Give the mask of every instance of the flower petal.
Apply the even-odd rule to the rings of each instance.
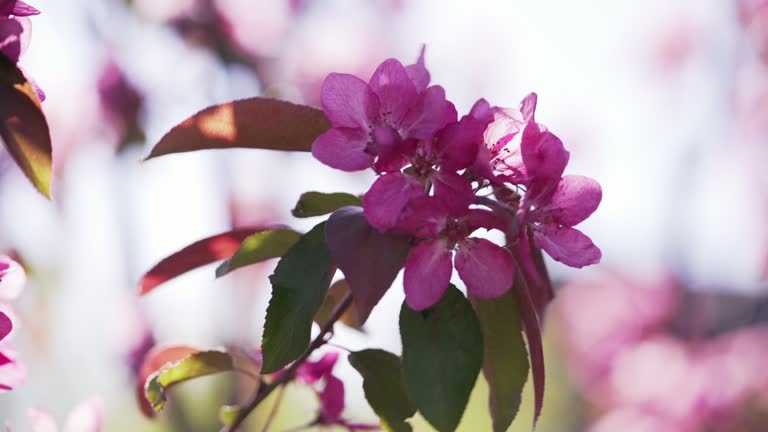
[[[104,418],[104,404],[102,400],[98,398],[91,398],[75,407],[71,412],[67,418],[64,426],[62,432],[101,432],[103,428]]]
[[[336,424],[340,422],[345,403],[344,398],[345,391],[343,382],[338,378],[332,375],[325,377],[325,385],[323,389],[319,394],[321,404],[320,411],[321,422],[325,424]]]
[[[567,175],[562,178],[558,184],[554,192],[548,205],[539,210],[543,213],[548,213],[552,218],[555,223],[568,227],[576,225],[584,220],[592,214],[600,204],[602,196],[602,191],[600,185],[594,180],[587,177],[571,175]]]
[[[548,225],[542,225],[534,235],[534,242],[537,247],[543,249],[554,259],[572,267],[580,268],[585,266],[599,263],[602,255],[600,249],[594,244],[590,238],[575,228],[565,227],[559,227]]]
[[[419,56],[416,63],[411,65],[406,66],[406,72],[413,83],[416,89],[419,93],[426,89],[430,81],[430,75],[425,66],[425,52],[426,46],[422,45]]]
[[[465,283],[469,292],[480,298],[493,298],[501,296],[513,286],[515,274],[515,265],[514,260],[510,252],[486,239],[480,238],[468,238],[460,243],[455,259],[455,265],[460,277]]]
[[[542,126],[533,122],[529,122],[523,131],[522,139],[520,145],[523,161],[528,172],[529,177],[550,177],[559,178],[562,174],[569,160],[569,152],[565,149],[561,140],[555,135]]]
[[[331,167],[345,171],[356,171],[365,169],[370,167],[374,160],[374,155],[370,154],[366,151],[368,146],[368,137],[360,129],[346,128],[332,128],[325,132],[316,139],[312,146],[312,155],[321,162]]]
[[[29,410],[30,428],[30,432],[58,432],[58,426],[54,417],[44,410],[37,408],[32,408]]]
[[[411,80],[403,65],[397,59],[387,59],[376,70],[370,80],[369,85],[372,90],[378,97],[380,104],[380,112],[384,114],[389,124],[398,125],[410,108],[417,100],[417,94],[415,85]]]
[[[442,201],[452,214],[457,216],[465,214],[470,204],[474,203],[474,193],[470,182],[464,177],[454,172],[441,170],[433,173],[430,177],[434,186],[434,195],[438,200]]]
[[[396,226],[400,219],[403,210],[411,199],[425,194],[424,188],[414,177],[406,175],[400,172],[394,172],[383,175],[376,180],[364,197],[363,204],[365,215],[370,225],[382,232],[387,231]]]
[[[464,218],[471,233],[472,232],[480,228],[484,228],[488,230],[496,229],[506,233],[508,226],[508,222],[503,217],[492,211],[474,208],[469,210],[467,214]]]
[[[0,255],[0,302],[8,302],[17,299],[26,283],[26,275],[22,266],[18,263],[9,257],[4,255]]]
[[[339,356],[337,352],[328,352],[321,359],[315,362],[311,361],[307,361],[297,369],[296,377],[307,384],[313,384],[325,376],[330,374],[337,361]]]
[[[520,107],[520,112],[522,115],[523,119],[526,123],[535,121],[535,112],[537,105],[537,95],[534,91],[525,97],[521,102]]]
[[[330,73],[323,83],[321,90],[321,100],[324,113],[335,127],[360,128],[366,130],[373,119],[379,116],[379,102],[374,92],[364,81],[350,74]]]
[[[0,311],[0,342],[10,333],[13,328],[13,324],[10,318],[4,313]]]
[[[437,132],[448,124],[457,120],[457,113],[454,105],[446,99],[445,90],[440,86],[431,86],[421,93],[416,101],[411,106],[407,113],[403,118],[400,124],[400,129],[403,136],[408,138],[423,139],[431,139]]]
[[[418,238],[432,238],[437,237],[440,232],[444,227],[450,214],[450,210],[444,202],[433,196],[422,196],[412,199],[403,211],[401,220],[397,226],[397,230]]]
[[[420,243],[412,249],[411,254],[405,263],[404,280],[404,286],[407,305],[415,310],[422,310],[432,306],[439,301],[449,286],[452,272],[451,253],[446,240],[439,239]]]
[[[478,119],[471,115],[465,115],[459,122],[450,124],[443,129],[438,135],[436,146],[441,157],[440,162],[441,167],[453,171],[457,171],[469,167],[474,162],[477,157],[479,146],[483,145],[483,134],[488,125],[487,119]]]
[[[9,58],[14,64],[18,62],[26,47],[23,36],[25,31],[21,18],[0,18],[0,53]]]

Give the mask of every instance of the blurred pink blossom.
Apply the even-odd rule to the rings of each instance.
[[[56,420],[50,413],[38,408],[32,408],[29,413],[30,425],[30,432],[101,432],[103,429],[104,417],[104,409],[103,402],[98,398],[92,398],[75,407],[66,418],[63,428],[60,429]],[[12,432],[11,428],[7,428],[8,432]]]

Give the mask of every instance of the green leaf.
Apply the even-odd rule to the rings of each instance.
[[[182,360],[158,371],[148,378],[145,385],[145,391],[146,397],[155,411],[162,410],[167,400],[166,392],[170,387],[188,380],[221,372],[235,370],[235,362],[230,354],[222,351],[204,351],[189,355]]]
[[[331,124],[321,110],[274,99],[255,97],[212,106],[205,109],[190,117],[167,133],[151,151],[145,160],[169,154],[209,149],[243,148],[309,152],[315,139],[330,128]]]
[[[460,421],[480,370],[483,356],[483,343],[480,325],[470,304],[458,289],[451,285],[441,300],[434,306],[423,311],[414,311],[404,302],[400,314],[400,328],[403,347],[403,366],[407,387],[412,399],[425,419],[441,432],[455,430]]]
[[[263,357],[262,373],[272,373],[280,369],[301,355],[309,344],[312,322],[326,295],[332,277],[335,272],[330,253],[325,241],[325,222],[319,224],[300,238],[298,242],[290,248],[280,261],[270,279],[272,286],[272,297],[268,305],[262,345]]]
[[[305,192],[300,198],[292,212],[293,216],[299,218],[303,218],[323,215],[332,213],[338,209],[347,206],[361,206],[362,202],[357,196],[346,193],[335,193]]]
[[[50,184],[52,176],[52,149],[49,128],[39,101],[33,88],[16,65],[0,52],[0,137],[15,162],[37,190],[46,197],[50,198]]]
[[[259,232],[246,238],[232,257],[223,262],[216,270],[216,277],[221,277],[236,269],[249,265],[261,262],[266,260],[283,256],[291,246],[297,242],[301,234],[290,229],[277,229]]]
[[[408,394],[400,358],[392,353],[377,349],[367,349],[362,351],[351,353],[348,358],[349,362],[363,376],[363,387],[366,398],[372,408],[380,418],[382,424],[386,430],[394,432],[411,432],[411,426],[404,421],[416,413],[416,408]]]
[[[483,334],[484,349],[483,372],[490,389],[489,406],[495,432],[505,432],[516,416],[521,402],[521,394],[529,373],[528,354],[523,336],[520,315],[514,290],[510,290],[501,297],[494,299],[481,299],[470,295],[470,300],[479,319]]]
[[[344,278],[335,282],[331,285],[325,298],[321,306],[313,319],[317,324],[322,326],[330,317],[333,312],[349,291],[349,284]],[[359,320],[357,311],[354,302],[342,313],[338,321],[349,327],[361,331],[363,323]]]

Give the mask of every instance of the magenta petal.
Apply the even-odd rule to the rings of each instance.
[[[98,398],[93,398],[81,403],[74,408],[68,416],[63,427],[62,432],[100,432],[103,430],[104,416],[104,405],[102,400]]]
[[[363,204],[365,215],[370,225],[382,232],[387,231],[396,226],[400,219],[403,210],[411,199],[425,194],[424,188],[414,177],[406,175],[400,172],[394,172],[383,175],[376,180],[364,197]]]
[[[421,196],[412,199],[403,211],[401,220],[397,227],[399,231],[418,238],[433,238],[438,236],[445,226],[451,211],[444,202],[432,196]]]
[[[13,328],[13,324],[10,318],[4,313],[0,311],[0,341],[4,339],[10,333]]]
[[[30,430],[32,432],[58,432],[58,426],[54,417],[44,410],[37,408],[32,408],[29,410]]]
[[[481,98],[476,102],[470,110],[469,115],[474,118],[487,124],[493,121],[493,112],[491,107],[489,103],[485,99]]]
[[[442,168],[453,171],[457,171],[468,167],[474,163],[478,153],[478,147],[483,144],[483,134],[489,123],[475,118],[470,115],[462,117],[459,123],[453,123],[445,127],[439,134],[436,146],[441,156],[440,164]]]
[[[480,298],[497,298],[506,292],[513,286],[515,274],[515,265],[514,260],[510,252],[486,239],[480,238],[468,238],[460,243],[454,262],[459,275],[466,285],[469,293]]]
[[[328,375],[325,379],[325,385],[323,389],[319,394],[321,405],[320,410],[321,421],[325,424],[335,424],[339,422],[344,408],[345,403],[344,399],[345,395],[344,384],[340,379],[332,375]]]
[[[430,177],[433,183],[434,189],[434,196],[443,203],[448,208],[452,215],[458,216],[464,214],[467,210],[470,204],[474,203],[474,193],[470,182],[464,177],[454,172],[441,170],[436,172]]]
[[[16,359],[17,355],[16,351],[11,348],[5,343],[0,349],[4,358],[4,362],[2,366],[0,366],[0,394],[4,391],[10,390],[20,385],[26,380],[27,372],[26,368]]]
[[[395,125],[399,124],[412,105],[417,101],[417,95],[416,88],[407,73],[403,65],[398,61],[394,59],[387,59],[375,71],[369,83],[371,89],[378,97],[380,104],[380,112],[384,114],[389,123]]]
[[[23,2],[24,1],[17,0],[12,12],[12,15],[19,17],[24,17],[29,16],[36,15],[40,14],[40,11],[33,7]]]
[[[13,18],[8,19],[0,18],[0,53],[9,58],[14,64],[18,62],[23,52],[22,34],[24,29],[19,19]]]
[[[400,128],[404,137],[427,140],[432,138],[440,129],[457,120],[457,113],[455,107],[450,101],[446,100],[445,91],[441,86],[431,86],[421,93],[402,120]]]
[[[537,104],[537,95],[534,91],[525,97],[521,102],[520,107],[520,111],[525,122],[530,122],[535,121],[535,112]]]
[[[529,177],[548,177],[559,178],[562,174],[569,160],[569,152],[565,150],[563,143],[558,137],[541,126],[534,123],[528,123],[523,132],[522,139],[520,144],[523,161],[527,169]]]
[[[488,230],[495,229],[505,232],[507,231],[508,223],[503,217],[492,211],[474,208],[469,210],[467,214],[464,218],[464,220],[470,230],[470,233],[480,228],[484,228]]]
[[[20,294],[26,283],[26,274],[22,266],[8,256],[0,255],[0,302],[7,302],[16,299]]]
[[[499,152],[523,127],[525,123],[519,110],[512,108],[507,108],[495,107],[492,109],[493,119],[484,132],[484,141],[487,147],[494,151]]]
[[[452,272],[451,251],[448,247],[447,241],[442,239],[421,242],[411,250],[411,254],[405,263],[404,280],[405,295],[407,304],[414,310],[422,310],[430,307],[439,301],[449,286]]]
[[[313,384],[326,375],[330,374],[338,359],[338,352],[331,352],[325,354],[321,359],[315,362],[309,361],[305,362],[297,371],[296,377],[307,384]]]
[[[419,93],[426,89],[430,81],[430,75],[425,66],[425,52],[426,46],[422,45],[419,56],[415,64],[406,66],[406,72],[413,83],[416,89]]]
[[[374,160],[374,156],[367,153],[368,137],[358,129],[346,128],[332,128],[321,135],[316,139],[312,146],[312,155],[321,162],[333,168],[348,171],[356,171],[365,169],[370,167]]]
[[[599,263],[602,255],[600,249],[593,243],[591,239],[577,229],[568,227],[559,227],[543,225],[534,234],[534,242],[537,247],[543,249],[554,259],[572,267],[580,268],[585,266]]]
[[[321,100],[324,113],[335,127],[358,128],[367,131],[372,119],[378,117],[379,111],[379,103],[375,94],[365,82],[350,74],[330,73],[323,83],[321,90]]]
[[[543,213],[549,213],[555,223],[568,227],[576,225],[591,215],[599,206],[602,196],[602,191],[600,185],[594,180],[590,178],[581,176],[567,175],[562,178],[556,188],[549,204],[540,210]]]

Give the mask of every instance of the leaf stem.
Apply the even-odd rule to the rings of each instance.
[[[266,385],[259,388],[251,400],[238,415],[230,426],[224,426],[220,432],[234,432],[243,422],[252,411],[270,394],[280,386],[292,380],[297,370],[309,357],[313,352],[328,342],[324,337],[331,332],[334,324],[343,314],[352,302],[352,298],[351,293],[347,293],[328,319],[322,326],[320,332],[310,344],[302,355],[298,358],[282,373],[273,381]]]

